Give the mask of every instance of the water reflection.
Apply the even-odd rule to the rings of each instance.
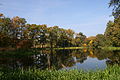
[[[112,51],[96,49],[92,50],[94,49],[85,49],[81,50],[45,50],[37,51],[38,54],[32,55],[13,55],[15,56],[11,55],[11,56],[9,55],[5,55],[5,52],[2,53],[4,54],[0,54],[0,68],[5,67],[9,68],[15,70],[13,69],[21,68],[28,69],[29,67],[31,68],[46,69],[77,69],[91,70],[97,69],[99,69],[97,68],[102,69],[106,68],[107,65],[112,65],[116,64],[120,65],[120,51]]]

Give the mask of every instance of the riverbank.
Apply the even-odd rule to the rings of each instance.
[[[108,50],[120,50],[120,47],[100,47],[101,49]]]
[[[61,48],[54,48],[52,49],[58,50],[71,49],[94,49],[92,48],[96,49],[100,49],[109,50],[120,50],[120,47],[97,47],[99,48],[91,47],[63,47]]]
[[[58,50],[69,49],[84,49],[89,47],[62,47],[60,48],[54,48],[52,49]]]
[[[104,80],[102,79],[107,80],[119,80],[120,78],[120,67],[116,65],[112,67],[108,67],[104,70],[91,71],[87,72],[80,70],[57,70],[59,71],[55,70],[41,70],[41,71],[37,69],[33,69],[23,70],[23,69],[12,72],[13,71],[8,72],[10,71],[4,72],[3,70],[3,73],[1,69],[0,72],[0,79],[3,80]]]
[[[96,47],[60,47],[58,48],[31,48],[28,50],[51,50],[51,49],[55,50],[59,50],[72,49],[90,49],[88,48],[92,49]],[[103,47],[99,46],[99,47],[95,49],[99,49],[110,50],[120,50],[120,47]],[[20,49],[10,48],[0,48],[0,51],[15,51]],[[21,48],[20,50],[22,50]]]

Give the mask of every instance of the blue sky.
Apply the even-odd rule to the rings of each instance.
[[[49,26],[54,26],[56,25],[66,29],[72,29],[76,32],[83,32],[85,35],[90,36],[94,36],[97,34],[99,34],[104,33],[106,26],[106,25],[108,21],[114,19],[111,17],[110,16],[112,12],[112,9],[108,8],[109,7],[108,4],[110,0],[1,0],[0,3],[3,5],[0,5],[0,12],[4,14],[5,14],[5,16],[12,18],[12,17],[17,16],[21,17],[26,19],[28,23],[33,24],[46,24]]]

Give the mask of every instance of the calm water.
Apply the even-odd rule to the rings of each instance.
[[[34,52],[38,54],[32,55],[25,55],[27,53],[22,52],[20,53],[21,55],[12,55],[14,54],[10,55],[11,54],[7,55],[6,54],[5,52],[1,52],[4,54],[0,54],[0,68],[1,68],[5,67],[10,69],[25,68],[23,69],[31,68],[46,69],[55,69],[59,70],[68,69],[77,69],[90,70],[101,69],[105,69],[108,65],[112,65],[116,64],[120,65],[120,51],[116,51],[100,50],[89,50],[86,49],[82,50],[48,50],[36,51]],[[21,54],[25,54],[23,55]]]

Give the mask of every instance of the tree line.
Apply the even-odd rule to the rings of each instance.
[[[82,32],[76,33],[73,30],[69,29],[65,29],[61,28],[58,26],[48,27],[48,26],[44,24],[42,25],[32,24],[28,24],[26,20],[17,16],[12,18],[5,17],[1,12],[0,15],[0,47],[5,47],[22,48],[29,48],[33,47],[37,48],[38,47],[43,48],[50,47],[48,48],[61,47],[77,47],[81,46],[96,47],[96,48],[100,46],[105,47],[105,46],[109,46],[120,47],[120,0],[110,0],[109,7],[113,6],[113,11],[114,21],[109,21],[107,24],[106,30],[105,30],[104,34],[98,34],[95,36],[89,37],[87,38]]]
[[[96,36],[90,37],[87,38],[82,32],[76,33],[73,30],[69,29],[65,29],[58,27],[60,26],[47,27],[47,25],[43,24],[44,25],[31,24],[27,24],[26,20],[17,16],[12,18],[13,19],[4,16],[3,14],[0,14],[0,47],[6,47],[23,48],[32,48],[30,47],[39,48],[44,48],[49,47],[47,48],[62,47],[78,47],[82,46],[95,47],[103,46],[101,47],[108,46],[120,47],[120,17],[114,19],[114,21],[110,21],[107,23],[107,27],[104,33],[105,34],[97,34]]]
[[[43,24],[44,25],[31,24],[27,24],[27,21],[23,18],[21,18],[17,16],[12,18],[13,19],[4,16],[3,14],[0,14],[0,47],[13,47],[20,48],[25,47],[23,48],[38,47],[48,47],[52,48],[55,47],[60,47],[81,46],[84,41],[86,37],[83,33],[79,32],[81,33],[76,33],[72,30],[71,29],[67,29],[59,28],[59,26],[47,27],[47,25]]]

